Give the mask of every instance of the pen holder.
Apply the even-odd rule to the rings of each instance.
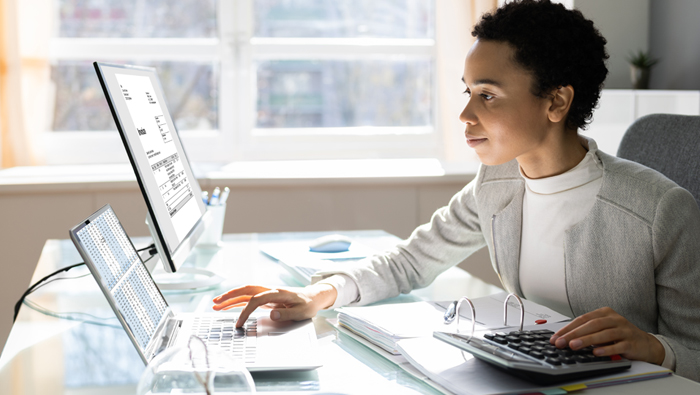
[[[199,245],[206,247],[220,247],[222,237],[226,207],[226,203],[221,205],[207,206],[207,210],[210,212],[212,217],[211,222],[200,238]]]

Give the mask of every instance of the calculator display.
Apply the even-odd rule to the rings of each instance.
[[[104,211],[76,232],[77,238],[82,246],[83,251],[92,262],[91,269],[97,280],[102,282],[102,287],[109,291],[120,313],[126,322],[138,344],[143,351],[155,332],[168,307],[165,300],[153,281],[134,247],[128,238],[116,216],[108,205]]]

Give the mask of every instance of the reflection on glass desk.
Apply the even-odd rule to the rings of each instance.
[[[43,287],[28,298],[38,310],[44,309],[73,319],[57,318],[23,306],[0,358],[0,394],[133,394],[144,366],[142,362],[86,267],[79,267],[61,275],[70,279],[55,281]],[[327,321],[336,316],[335,311],[323,311],[313,318],[325,366],[313,371],[257,373],[253,375],[258,391],[266,393],[278,392],[363,394],[368,393],[405,393],[436,394],[436,390],[354,340],[337,332]],[[258,251],[259,240],[306,238],[316,238],[324,233],[305,232],[300,233],[224,235],[224,248],[209,249],[199,248],[186,264],[214,271],[228,279],[217,288],[198,292],[164,292],[164,296],[175,312],[210,311],[212,297],[230,288],[246,284],[257,284],[275,287],[297,285],[292,277],[280,265]],[[453,268],[439,276],[431,286],[384,302],[397,303],[421,300],[453,300],[465,295],[474,298],[502,291],[497,287],[487,284],[458,268]],[[32,280],[36,281],[56,269],[82,261],[70,240],[49,240],[45,245]],[[592,394],[619,393],[638,393],[683,392],[700,393],[700,385],[676,376],[668,378],[584,392]],[[385,232],[367,231],[345,232],[369,245]],[[138,249],[150,243],[149,238],[136,239],[135,244]]]

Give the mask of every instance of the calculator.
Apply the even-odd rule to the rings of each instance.
[[[601,357],[592,354],[593,347],[588,347],[578,350],[567,348],[560,349],[549,343],[549,339],[555,333],[548,329],[504,332],[492,332],[484,334],[483,338],[462,334],[442,332],[434,332],[434,337],[449,344],[472,354],[476,357],[508,372],[532,382],[545,385],[571,381],[598,375],[610,374],[629,369],[631,365],[630,361],[618,355]]]

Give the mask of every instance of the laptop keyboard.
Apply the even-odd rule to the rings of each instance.
[[[235,328],[235,323],[238,318],[224,319],[220,319],[212,317],[196,317],[193,322],[193,326],[192,333],[203,340],[209,346],[216,346],[229,353],[236,359],[240,360],[247,364],[255,363],[257,351],[257,319],[253,317],[249,318],[242,328]]]

